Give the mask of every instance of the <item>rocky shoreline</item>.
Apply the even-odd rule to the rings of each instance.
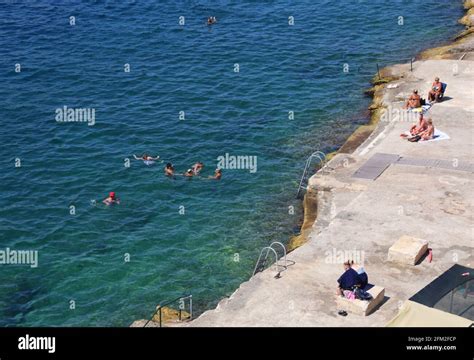
[[[292,251],[289,258],[293,263],[276,281],[273,269],[268,269],[246,281],[228,298],[221,300],[215,309],[206,311],[198,318],[180,326],[383,326],[397,314],[401,303],[449,267],[454,253],[464,265],[474,264],[468,229],[473,213],[466,204],[473,196],[466,190],[472,180],[469,174],[448,170],[438,171],[440,177],[434,177],[430,169],[394,168],[389,170],[384,178],[370,184],[352,179],[352,174],[376,151],[413,155],[414,148],[398,138],[397,132],[408,124],[380,120],[390,106],[400,107],[400,102],[414,86],[425,92],[435,73],[443,78],[450,77],[453,99],[439,105],[433,111],[437,118],[451,120],[455,115],[457,123],[439,121],[441,126],[448,127],[453,137],[453,143],[443,143],[436,148],[431,146],[432,156],[472,160],[472,138],[459,126],[472,127],[472,110],[464,105],[471,95],[474,79],[471,75],[474,56],[474,0],[468,0],[464,3],[467,13],[460,21],[466,28],[451,44],[423,51],[417,56],[412,73],[408,64],[400,64],[381,69],[380,75],[373,78],[373,86],[368,92],[373,98],[369,123],[358,128],[328,161],[324,170],[311,177],[304,200],[304,220],[300,235],[291,239],[287,249]],[[341,267],[327,261],[327,248],[332,250],[349,248],[363,250],[372,281],[387,286],[387,295],[382,308],[369,317],[350,316],[342,318],[334,314],[333,287]],[[424,263],[409,269],[386,263],[387,248],[408,229],[417,228],[421,222],[424,230],[415,230],[417,236],[428,238],[438,260],[434,265]],[[433,188],[425,197],[413,198],[404,193],[405,186],[411,191],[420,191],[425,185]],[[454,65],[468,79],[461,81],[450,72]],[[447,224],[440,224],[435,220],[442,217]],[[390,209],[385,205],[381,199],[390,203]],[[410,282],[404,281],[408,275]]]
[[[329,161],[337,154],[351,154],[369,138],[376,130],[380,126],[380,120],[386,108],[383,102],[384,92],[388,84],[403,77],[399,72],[400,64],[380,69],[380,77],[376,74],[372,80],[372,87],[364,91],[367,95],[372,97],[372,102],[368,109],[370,113],[369,123],[360,126],[351,134],[343,145],[335,152],[327,155],[326,160]],[[474,0],[464,0],[464,6],[466,13],[459,21],[459,23],[466,26],[465,30],[458,34],[449,45],[427,49],[418,54],[414,59],[421,60],[427,60],[446,59],[457,60],[462,58],[469,54],[474,61]],[[303,202],[303,209],[304,219],[300,234],[291,238],[287,248],[289,252],[306,243],[312,227],[316,220],[318,205],[318,197],[317,190],[308,186]]]

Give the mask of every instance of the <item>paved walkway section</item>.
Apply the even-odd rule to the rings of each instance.
[[[474,242],[473,211],[474,198],[472,164],[474,157],[474,61],[428,60],[414,63],[414,72],[400,65],[395,70],[404,73],[404,78],[395,82],[393,88],[384,90],[384,102],[391,114],[382,120],[375,132],[352,154],[338,154],[330,161],[326,170],[310,178],[309,186],[318,191],[318,216],[308,242],[288,255],[288,259],[295,262],[276,279],[273,267],[253,277],[239,288],[230,298],[222,300],[216,309],[207,311],[187,326],[383,326],[396,315],[403,302],[408,299],[455,263],[474,268],[473,246]],[[343,271],[342,263],[347,257],[363,263],[371,283],[385,288],[385,298],[381,306],[368,316],[350,314],[346,317],[339,316],[334,295],[337,279]],[[410,128],[411,122],[403,118],[402,103],[416,87],[424,98],[435,76],[448,84],[445,100],[431,108],[426,115],[432,118],[435,126],[449,135],[449,139],[424,143],[411,143],[398,136]],[[387,261],[388,249],[403,235],[426,240],[432,250],[432,261],[424,260],[416,266],[399,264]]]

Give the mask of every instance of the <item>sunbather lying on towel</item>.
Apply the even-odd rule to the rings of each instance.
[[[419,108],[421,105],[421,98],[419,94],[418,96],[418,90],[413,90],[413,92],[408,99],[404,107],[404,109],[408,109]]]
[[[400,134],[400,136],[405,138],[407,137],[419,135],[419,134],[427,129],[428,125],[422,113],[420,113],[419,118],[417,123],[413,125],[410,129],[410,135],[409,135],[405,133]]]

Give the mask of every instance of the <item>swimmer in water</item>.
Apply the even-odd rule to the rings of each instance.
[[[220,180],[222,176],[222,170],[220,169],[216,169],[215,172],[214,176],[210,176],[209,178],[211,179]]]
[[[185,177],[189,177],[190,178],[194,176],[193,170],[191,169],[189,169],[183,174]]]
[[[164,169],[165,175],[168,176],[172,176],[174,175],[174,171],[175,171],[173,166],[172,163],[167,163]]]
[[[133,155],[135,159],[135,160],[150,161],[156,161],[160,158],[159,156],[153,157],[152,156],[145,153],[140,157],[137,157],[134,153]]]
[[[211,25],[217,23],[217,20],[215,16],[212,16],[208,17],[207,21],[207,25]]]
[[[120,200],[116,197],[115,192],[110,192],[108,197],[103,200],[104,201],[102,202],[108,206],[114,204],[120,204]]]
[[[193,175],[199,175],[200,171],[203,169],[204,165],[202,162],[197,162],[193,165],[192,169]]]

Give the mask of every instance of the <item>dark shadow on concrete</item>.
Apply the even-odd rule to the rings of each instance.
[[[447,96],[443,96],[443,98],[439,101],[437,102],[440,103],[451,100],[452,99],[454,98]]]
[[[429,247],[428,249],[420,258],[415,264],[415,266],[416,266],[422,263],[429,254],[429,253],[431,249]]]

